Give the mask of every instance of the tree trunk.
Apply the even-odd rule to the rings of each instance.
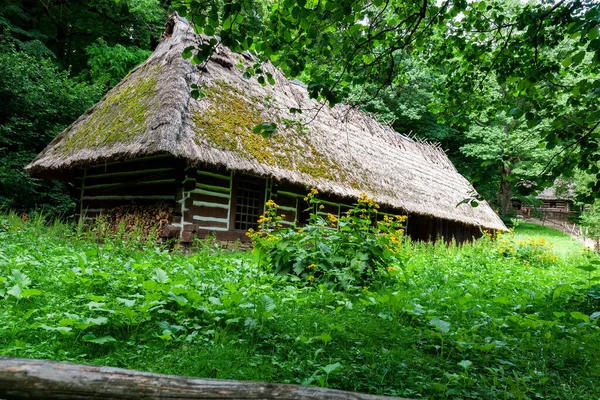
[[[502,166],[500,186],[499,190],[498,199],[500,210],[500,215],[506,215],[509,211],[511,207],[511,202],[512,186],[511,182],[506,178],[510,177],[512,170],[510,166],[504,165]]]
[[[157,374],[109,367],[103,367],[48,361],[0,357],[0,398],[15,399],[88,399],[92,398],[105,399],[280,399],[296,400],[311,399],[336,400],[375,400],[390,399],[389,397],[369,395],[316,387],[282,384],[242,381],[192,378]]]

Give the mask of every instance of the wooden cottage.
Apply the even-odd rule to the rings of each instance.
[[[79,213],[91,218],[110,208],[133,202],[139,204],[168,203],[173,211],[165,233],[189,241],[195,236],[202,237],[214,232],[220,241],[244,240],[247,229],[254,228],[267,200],[272,199],[279,205],[289,224],[306,219],[304,197],[310,188],[317,188],[326,202],[325,213],[341,215],[362,191],[375,198],[387,212],[408,214],[408,234],[416,239],[451,238],[461,241],[481,236],[481,229],[506,230],[505,226],[487,203],[481,202],[478,207],[458,203],[474,194],[473,187],[460,175],[440,148],[405,137],[355,109],[345,106],[328,107],[309,99],[306,88],[289,80],[269,63],[262,67],[273,75],[276,84],[263,86],[254,78],[244,79],[239,63],[250,67],[254,62],[221,46],[204,69],[181,57],[183,50],[207,39],[195,34],[191,26],[172,15],[163,39],[152,55],[125,78],[101,100],[58,136],[25,168],[32,176],[76,182],[80,192]],[[277,133],[267,139],[251,130],[264,121],[277,123]],[[196,100],[190,95],[193,84],[203,87],[206,96]],[[290,113],[291,108],[302,109],[303,113]]]
[[[543,218],[563,222],[568,222],[571,214],[575,211],[574,202],[576,196],[573,185],[557,179],[552,186],[545,189],[535,197],[541,204],[536,207],[537,211],[543,214]]]

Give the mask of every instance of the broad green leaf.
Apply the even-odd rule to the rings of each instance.
[[[276,304],[272,298],[268,296],[263,294],[264,295],[261,295],[257,304],[259,308],[262,312],[264,312],[268,313],[272,311],[276,308]]]
[[[588,272],[593,272],[597,270],[599,268],[592,265],[580,265],[575,268]]]
[[[568,283],[564,283],[557,285],[554,289],[552,295],[552,299],[555,300],[559,297],[564,293],[568,292],[571,288],[571,285]]]
[[[229,30],[230,29],[232,25],[232,21],[230,17],[229,17],[223,22],[223,27],[221,28],[225,31]]]
[[[587,315],[580,312],[576,312],[576,311],[570,313],[571,317],[575,319],[580,320],[587,322],[591,321],[590,320],[590,317]]]
[[[438,317],[434,317],[429,323],[438,329],[444,334],[448,333],[450,331],[451,323],[440,319]]]
[[[83,341],[102,345],[106,343],[112,342],[116,342],[116,339],[109,335],[100,337],[96,337],[93,333],[87,333],[86,335],[82,337]]]
[[[211,304],[216,305],[222,305],[222,303],[220,299],[216,297],[209,297],[208,300]]]
[[[87,258],[85,253],[76,253],[77,259],[78,259],[79,267],[83,270],[87,264]]]
[[[23,298],[27,298],[33,296],[37,296],[42,294],[42,291],[38,289],[23,289],[21,293],[21,295]]]
[[[160,268],[155,268],[155,273],[152,277],[153,280],[159,283],[166,283],[170,281],[169,277],[167,273],[167,272]]]
[[[318,338],[324,342],[325,343],[327,343],[331,342],[332,338],[330,334],[326,332],[323,332]]]
[[[118,297],[117,300],[118,301],[128,307],[133,307],[136,301],[135,299],[131,300],[130,299],[126,299]]]
[[[16,283],[20,285],[22,287],[26,287],[30,285],[31,283],[31,279],[26,275],[20,271],[13,268],[12,273],[12,280]]]
[[[322,368],[324,372],[328,375],[337,370],[341,369],[342,367],[341,363],[337,362],[336,363],[327,365],[323,367]]]
[[[57,327],[53,327],[45,325],[41,325],[40,328],[50,331],[55,331],[59,332],[63,335],[69,335],[72,330],[72,328],[70,327],[61,326]]]
[[[465,369],[467,369],[472,366],[473,363],[469,360],[463,360],[458,363],[456,363]]]
[[[21,299],[22,297],[22,290],[18,283],[12,287],[12,288],[7,291],[7,295],[8,294],[18,299]]]
[[[510,298],[506,297],[495,297],[493,300],[493,302],[503,304],[508,305],[513,303]]]
[[[182,56],[184,59],[188,59],[192,57],[193,53],[193,51],[195,48],[195,46],[187,46],[182,52]]]

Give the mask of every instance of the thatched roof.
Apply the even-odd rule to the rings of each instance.
[[[536,196],[537,199],[542,200],[575,200],[576,197],[575,186],[574,184],[560,179],[557,179],[553,184],[553,186],[546,188]]]
[[[114,160],[166,152],[185,159],[189,164],[204,165],[209,164],[317,188],[322,191],[346,197],[355,197],[364,191],[380,202],[409,212],[437,217],[492,229],[505,229],[503,223],[485,201],[475,208],[467,204],[456,205],[473,194],[473,187],[456,170],[444,152],[437,147],[405,137],[361,112],[346,106],[328,107],[308,98],[306,88],[289,80],[269,63],[262,67],[273,75],[276,84],[263,86],[254,78],[246,80],[242,76],[244,70],[235,66],[241,63],[248,67],[254,63],[222,46],[203,71],[180,56],[183,50],[204,40],[186,23],[173,16],[165,37],[148,60],[134,70],[101,100],[58,136],[26,168],[34,176],[59,177],[78,167]],[[267,139],[252,132],[252,128],[263,121],[274,122],[279,126],[278,133]],[[190,94],[192,84],[205,85],[206,97],[194,101]],[[303,114],[290,113],[290,108],[303,109]]]

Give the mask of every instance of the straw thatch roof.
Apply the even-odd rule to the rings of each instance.
[[[576,196],[575,185],[572,183],[558,179],[557,179],[551,187],[546,188],[536,196],[537,199],[542,200],[575,200]]]
[[[33,176],[60,177],[76,167],[97,164],[107,160],[122,159],[165,152],[185,159],[189,164],[204,165],[210,164],[300,184],[345,197],[355,197],[364,191],[382,203],[414,213],[427,215],[493,229],[505,229],[503,223],[485,201],[475,208],[467,204],[456,205],[473,194],[473,188],[457,171],[441,149],[403,136],[362,113],[347,106],[328,107],[308,98],[306,88],[289,80],[269,63],[262,66],[273,75],[276,84],[263,86],[254,78],[246,80],[242,77],[244,69],[236,66],[241,63],[248,67],[254,63],[222,46],[203,71],[180,56],[186,47],[198,45],[203,39],[186,23],[172,15],[165,37],[148,60],[134,70],[101,100],[52,141],[47,148],[26,167]],[[278,123],[278,133],[267,139],[250,131],[262,121]],[[192,84],[205,85],[206,97],[194,101],[190,94]],[[303,109],[303,114],[290,113],[290,108]]]

